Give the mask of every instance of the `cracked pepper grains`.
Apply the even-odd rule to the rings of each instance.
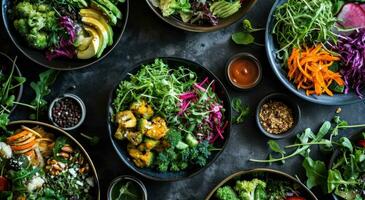
[[[282,102],[280,101],[270,100],[265,103],[262,106],[260,110],[259,115],[260,122],[262,126],[268,133],[275,134],[280,134],[285,132],[292,128],[294,124],[294,118],[292,109]]]
[[[78,124],[81,119],[81,108],[79,104],[75,99],[67,97],[64,97],[56,102],[53,107],[52,109],[52,113],[53,121],[60,127],[64,128],[68,128],[73,127]]]

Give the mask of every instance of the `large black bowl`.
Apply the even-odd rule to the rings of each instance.
[[[248,179],[249,180],[256,177],[266,177],[271,178],[277,180],[281,180],[288,181],[294,184],[294,183],[299,185],[299,192],[304,196],[306,200],[318,200],[314,194],[302,183],[297,179],[286,173],[280,171],[267,168],[257,168],[252,170],[244,171],[240,171],[233,174],[229,176],[220,182],[208,195],[205,200],[216,200],[215,194],[218,189],[219,188],[225,185],[234,185],[237,180],[244,180]]]
[[[269,62],[274,73],[283,84],[293,93],[301,98],[314,103],[326,105],[342,105],[356,103],[362,100],[353,92],[349,92],[349,94],[335,94],[334,96],[322,95],[321,96],[313,95],[307,96],[304,90],[297,90],[295,86],[292,82],[288,80],[286,71],[281,63],[281,61],[277,59],[275,53],[278,49],[278,45],[272,33],[273,28],[275,23],[274,14],[276,8],[281,5],[287,2],[287,0],[276,0],[270,12],[266,26],[265,39],[265,46],[267,55],[269,59]],[[361,91],[365,92],[365,88]]]
[[[113,112],[113,108],[112,103],[116,93],[115,92],[119,83],[114,88],[111,92],[108,104],[108,115],[107,119],[109,135],[111,141],[117,153],[124,163],[131,169],[137,173],[147,178],[158,181],[174,181],[181,180],[186,178],[191,177],[201,172],[208,167],[214,162],[224,149],[227,144],[230,137],[231,121],[231,111],[230,98],[226,89],[220,80],[211,72],[206,68],[194,62],[185,59],[177,58],[166,57],[164,58],[160,58],[172,68],[182,66],[186,67],[193,71],[197,73],[199,79],[203,79],[207,77],[211,80],[215,80],[216,86],[216,92],[220,99],[223,100],[224,106],[226,110],[225,114],[225,118],[229,123],[225,131],[225,140],[217,140],[214,144],[214,146],[222,149],[219,151],[213,151],[211,155],[208,159],[207,165],[204,167],[197,167],[197,166],[189,168],[186,170],[178,172],[159,172],[158,170],[149,168],[140,168],[135,165],[128,154],[126,148],[128,142],[122,142],[114,138],[114,134],[117,128],[117,123],[112,122]],[[149,64],[153,63],[155,59],[149,59],[136,64],[130,72],[121,75],[121,81],[130,79],[129,78],[128,74],[136,74],[139,70],[141,65]]]
[[[0,52],[0,69],[3,73],[7,74],[10,73],[12,67],[14,63],[14,59],[13,61],[9,56],[4,53]],[[14,94],[16,98],[15,99],[16,102],[20,102],[22,96],[23,90],[23,85],[20,85],[20,86],[16,88],[16,90]],[[22,77],[22,75],[15,62],[14,76]],[[10,112],[14,111],[16,104],[11,108]]]
[[[113,45],[106,48],[100,58],[93,58],[85,60],[76,59],[58,58],[51,61],[48,61],[45,56],[45,52],[37,50],[28,46],[26,42],[19,34],[15,29],[11,20],[8,16],[8,10],[13,7],[14,1],[2,0],[1,4],[2,8],[1,10],[3,22],[6,30],[9,36],[17,48],[26,56],[31,60],[36,63],[44,67],[60,70],[72,70],[84,68],[94,64],[106,57],[116,46],[119,42],[122,36],[126,26],[129,14],[129,0],[126,0],[125,3],[121,3],[117,6],[121,11],[123,15],[122,20],[119,21],[115,27],[113,27],[114,35],[113,41],[114,41]]]
[[[223,19],[219,19],[219,23],[218,24],[214,26],[210,25],[202,25],[186,23],[181,20],[180,17],[176,16],[172,16],[166,17],[163,16],[161,11],[159,7],[154,6],[154,0],[146,0],[147,3],[153,12],[161,19],[167,23],[177,28],[179,28],[183,30],[194,32],[210,32],[219,30],[229,26],[244,17],[246,13],[250,11],[250,9],[254,6],[257,1],[258,0],[247,0],[243,1],[243,3],[239,11],[234,14],[233,15]]]
[[[340,155],[341,151],[337,149],[337,150],[334,151],[331,157],[330,161],[328,165],[328,169],[331,169]],[[359,132],[353,134],[348,137],[351,141],[353,143],[361,139],[363,139],[362,137],[362,133],[365,132],[365,130],[363,130]],[[340,200],[341,198],[336,196],[333,192],[331,195],[333,199],[334,200]]]

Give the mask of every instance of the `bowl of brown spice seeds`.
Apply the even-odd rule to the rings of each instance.
[[[259,103],[257,107],[256,114],[256,121],[259,128],[262,133],[271,138],[276,139],[281,139],[289,136],[295,133],[295,130],[299,122],[301,117],[301,113],[299,105],[292,101],[291,101],[289,96],[284,94],[278,93],[273,93],[264,97]]]

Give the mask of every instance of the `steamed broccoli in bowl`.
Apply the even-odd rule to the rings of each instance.
[[[24,1],[16,4],[14,11],[14,19],[13,23],[15,28],[22,37],[27,41],[28,45],[34,48],[41,50],[48,48],[50,43],[50,39],[49,34],[59,27],[55,11],[47,4],[33,4],[29,2]]]

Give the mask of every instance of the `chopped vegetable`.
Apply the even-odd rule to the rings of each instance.
[[[313,47],[305,47],[301,49],[297,48],[293,48],[292,52],[287,62],[288,70],[288,76],[289,80],[293,80],[296,85],[297,89],[303,89],[306,91],[306,95],[310,95],[314,94],[319,95],[325,93],[330,96],[333,96],[333,92],[329,88],[330,85],[335,82],[340,86],[343,86],[345,82],[344,82],[340,73],[331,71],[330,68],[334,63],[336,61],[340,60],[340,58],[332,55],[327,51],[323,49],[322,45],[319,44]]]
[[[341,69],[341,73],[345,81],[346,88],[345,91],[346,95],[349,91],[349,89],[354,89],[359,97],[363,98],[362,90],[365,86],[365,28],[363,28],[353,32],[353,33],[347,36],[341,36],[338,41],[336,46],[333,46],[334,50],[338,52],[341,56],[341,60],[344,66]]]

